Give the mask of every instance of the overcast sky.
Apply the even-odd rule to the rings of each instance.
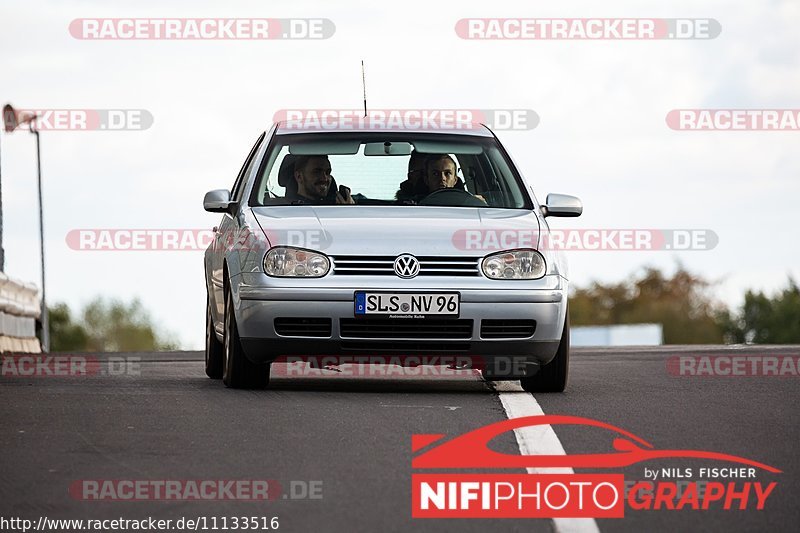
[[[202,348],[205,298],[201,252],[91,252],[70,250],[64,236],[75,228],[211,228],[221,217],[202,211],[202,195],[209,189],[229,187],[256,136],[268,127],[275,111],[288,108],[357,108],[362,105],[360,59],[366,60],[369,105],[374,108],[534,109],[542,120],[534,130],[497,132],[542,200],[547,192],[574,193],[584,201],[584,215],[578,219],[552,219],[557,228],[707,228],[720,235],[715,250],[687,252],[570,252],[572,282],[583,286],[592,280],[619,281],[647,264],[673,271],[678,261],[693,271],[720,282],[714,294],[729,305],[739,304],[747,287],[772,291],[784,285],[789,274],[799,279],[800,132],[685,132],[668,129],[664,118],[669,110],[681,108],[800,108],[800,2],[788,1],[606,1],[540,2],[408,1],[400,2],[256,1],[23,1],[0,3],[0,101],[21,108],[146,109],[155,120],[148,130],[123,132],[42,132],[48,299],[78,308],[97,295],[142,300],[163,330],[171,332],[187,348]],[[712,18],[721,22],[722,34],[714,40],[603,41],[469,41],[458,38],[453,27],[463,17],[629,17]],[[80,17],[212,17],[329,18],[337,28],[332,38],[314,41],[93,41],[73,39],[67,26]],[[8,275],[39,283],[35,148],[31,134],[2,134],[3,237]]]

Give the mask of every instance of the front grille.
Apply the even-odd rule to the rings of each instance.
[[[362,275],[395,276],[394,263],[396,256],[333,256],[333,275]],[[478,263],[480,258],[458,257],[423,256],[417,258],[420,263],[420,271],[418,276],[479,276]]]
[[[471,339],[473,320],[469,319],[402,319],[364,318],[362,319],[340,319],[340,332],[342,338],[394,339]]]
[[[332,322],[330,318],[310,318],[288,317],[280,317],[274,319],[274,325],[276,333],[281,336],[300,337],[330,337],[332,329]]]
[[[491,319],[493,320],[481,320],[481,327],[480,336],[485,339],[508,338],[527,338],[533,336],[536,326],[536,320]]]

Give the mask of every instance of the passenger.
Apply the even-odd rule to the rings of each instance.
[[[355,203],[350,194],[350,190],[343,186],[344,195],[330,186],[336,183],[331,174],[331,165],[326,155],[297,156],[294,171],[294,178],[297,183],[297,191],[291,199],[305,203],[316,205],[349,204]]]
[[[414,150],[411,154],[408,165],[407,179],[400,184],[400,187],[396,194],[396,199],[402,201],[407,201],[412,200],[416,197],[426,196],[429,192],[425,183],[424,177],[425,173],[425,166],[427,155]]]

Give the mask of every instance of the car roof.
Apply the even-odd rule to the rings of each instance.
[[[285,135],[298,134],[360,132],[369,133],[402,133],[452,135],[487,137],[493,137],[491,130],[483,124],[472,122],[459,124],[458,127],[397,127],[393,126],[377,127],[367,127],[355,125],[353,119],[340,120],[334,119],[325,119],[325,126],[311,124],[307,121],[280,121],[276,123],[276,135]]]

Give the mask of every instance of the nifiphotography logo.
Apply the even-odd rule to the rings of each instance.
[[[499,469],[507,472],[488,474],[464,473],[412,473],[412,518],[623,518],[626,506],[633,510],[659,510],[762,509],[778,483],[755,481],[757,472],[782,473],[777,468],[745,458],[711,451],[689,450],[660,450],[641,438],[623,429],[596,420],[575,416],[544,415],[517,418],[491,424],[450,439],[441,434],[417,434],[412,436],[412,452],[419,452],[411,462],[414,470]],[[514,455],[497,452],[489,446],[490,441],[503,433],[524,427],[570,425],[609,430],[611,452],[570,455]],[[675,459],[703,460],[700,467],[644,469],[644,481],[626,482],[622,473],[535,473],[521,474],[507,473],[508,469],[534,468],[539,469],[555,468],[618,469],[649,461]]]

